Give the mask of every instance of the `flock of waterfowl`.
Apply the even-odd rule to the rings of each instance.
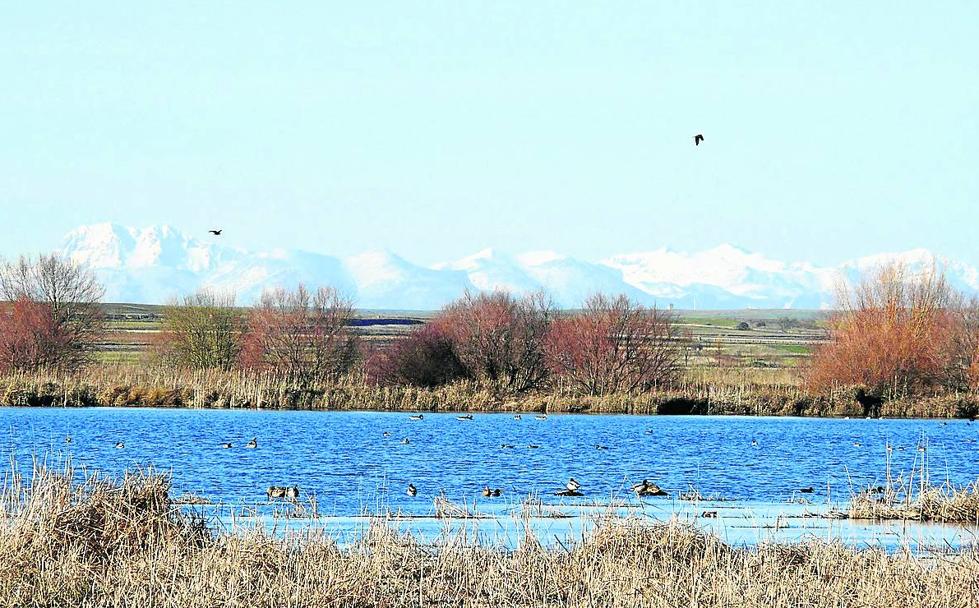
[[[301,494],[298,486],[292,486],[268,486],[266,493],[268,500],[281,499],[296,501]],[[646,478],[640,483],[631,486],[631,491],[639,497],[656,497],[669,495],[664,489]],[[582,485],[572,476],[562,489],[553,493],[558,496],[567,497],[583,496]],[[483,497],[498,497],[502,495],[502,489],[484,485],[482,492]],[[413,483],[409,483],[405,492],[408,497],[418,496],[418,489]],[[258,447],[257,436],[253,438],[243,446],[247,449],[254,449]],[[460,421],[473,421],[473,414],[462,414],[455,417]],[[420,421],[426,419],[423,413],[408,415],[409,420]],[[902,451],[906,448],[887,443],[886,450],[889,454],[896,449]],[[810,486],[796,490],[803,494],[812,494],[816,489]],[[223,449],[231,449],[235,446],[230,442],[222,442],[219,446]],[[926,452],[926,443],[918,442],[917,452]],[[515,444],[502,443],[500,449],[515,449]],[[750,445],[756,448],[760,447],[759,439],[753,438]],[[595,444],[596,450],[609,450],[608,446],[601,444]],[[547,420],[547,414],[534,415],[535,420]],[[125,443],[119,440],[114,447],[118,449],[125,449]],[[407,436],[399,441],[406,446],[412,442]],[[707,512],[703,513],[703,517],[717,517],[716,512]],[[527,444],[527,449],[539,449],[539,444]],[[65,443],[72,443],[72,436],[66,434]],[[860,441],[853,441],[852,446],[863,447]],[[522,420],[522,414],[514,414],[513,419]],[[390,431],[383,431],[384,438],[391,437]],[[644,434],[653,435],[653,429],[646,429]]]

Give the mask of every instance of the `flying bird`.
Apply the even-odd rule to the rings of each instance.
[[[220,236],[223,230],[224,229],[219,229],[217,230],[209,230],[208,232],[216,236]]]
[[[704,141],[704,137],[703,135],[698,133],[694,136],[695,146],[699,146],[700,142]]]

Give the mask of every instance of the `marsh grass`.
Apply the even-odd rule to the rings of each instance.
[[[151,364],[97,364],[70,375],[45,371],[0,375],[0,405],[25,406],[100,406],[405,411],[435,411],[663,414],[788,415],[793,416],[865,416],[850,387],[841,387],[819,395],[808,394],[786,370],[716,369],[691,371],[684,380],[672,386],[640,393],[620,393],[598,396],[578,394],[570,387],[556,384],[544,391],[511,396],[499,395],[474,382],[462,381],[433,388],[406,386],[381,386],[368,382],[362,374],[350,374],[333,383],[301,388],[274,374],[265,372],[179,369]],[[953,393],[884,402],[880,414],[886,417],[967,417],[979,414],[979,394]]]
[[[377,519],[352,545],[341,547],[330,537],[311,528],[272,534],[262,527],[240,528],[231,533],[213,534],[199,517],[176,507],[169,497],[169,478],[150,471],[130,473],[118,480],[81,475],[67,467],[63,472],[36,469],[30,481],[8,475],[0,510],[0,606],[149,606],[172,607],[250,606],[698,606],[704,608],[735,606],[922,606],[973,607],[979,597],[979,558],[968,550],[935,558],[920,558],[904,551],[894,554],[818,542],[747,549],[731,547],[715,537],[677,523],[655,524],[635,519],[605,518],[581,537],[558,548],[544,548],[531,534],[516,550],[480,545],[461,532],[427,545]]]
[[[921,446],[925,448],[915,460],[909,473],[894,475],[892,471],[891,452],[887,451],[885,481],[883,485],[863,488],[856,492],[852,491],[847,515],[852,519],[930,521],[946,523],[961,523],[979,525],[979,480],[962,487],[955,486],[947,479],[937,483],[932,481],[928,463],[926,443],[922,442]]]

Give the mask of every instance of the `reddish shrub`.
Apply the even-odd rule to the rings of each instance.
[[[51,305],[34,301],[22,296],[0,313],[0,371],[28,371],[46,367],[53,368],[63,368],[74,359],[70,354],[73,348],[70,334],[63,331],[61,325],[57,321]]]
[[[438,322],[433,322],[416,331],[385,349],[375,353],[368,362],[368,373],[371,379],[377,383],[392,385],[403,384],[427,387],[433,387],[468,378],[468,373],[455,353],[450,339],[446,336]]]
[[[596,294],[588,299],[582,313],[556,320],[552,325],[547,337],[546,348],[549,363],[553,372],[588,394],[599,395],[623,391],[644,390],[670,384],[676,380],[680,370],[681,345],[676,334],[671,314],[637,305],[624,296],[612,298]]]
[[[467,294],[458,301],[446,307],[434,320],[451,345],[452,349],[468,375],[498,393],[518,393],[538,388],[546,381],[549,372],[544,352],[544,343],[551,320],[550,303],[540,294],[517,298],[503,291],[490,294]]]
[[[311,293],[301,284],[295,291],[280,289],[265,292],[256,308],[250,311],[247,322],[248,326],[241,354],[242,365],[247,368],[272,370],[304,387],[320,382],[335,381],[351,369],[357,358],[357,339],[347,328],[353,312],[352,304],[332,288],[321,288]]]
[[[810,386],[820,391],[839,385],[862,385],[875,395],[895,397],[955,384],[965,366],[958,363],[963,327],[957,294],[949,287],[941,273],[931,272],[921,276],[912,276],[902,265],[885,266],[861,281],[852,291],[844,285],[840,291],[840,311],[831,321],[832,341],[816,350],[807,377]]]

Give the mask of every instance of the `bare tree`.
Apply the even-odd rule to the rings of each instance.
[[[165,306],[157,345],[157,349],[163,360],[170,364],[201,369],[230,369],[236,365],[240,354],[245,327],[243,311],[234,307],[235,295],[221,294],[206,289]]]
[[[499,393],[518,393],[538,388],[544,383],[549,374],[544,352],[544,343],[552,317],[550,301],[543,294],[531,294],[518,299],[508,293],[497,292],[490,294],[481,293],[476,295],[468,293],[458,301],[445,308],[433,322],[450,341],[456,355],[469,375]]]
[[[102,312],[100,303],[104,290],[92,271],[55,254],[32,257],[21,256],[16,262],[0,263],[0,299],[21,304],[10,308],[10,315],[22,315],[16,321],[22,337],[33,334],[38,336],[38,342],[31,347],[38,353],[37,363],[64,370],[75,369],[89,361],[102,330]],[[43,323],[44,327],[32,327],[31,323]]]
[[[671,385],[676,380],[681,369],[682,345],[675,327],[672,313],[639,305],[622,296],[611,298],[598,293],[588,299],[581,313],[555,320],[547,339],[548,360],[555,373],[565,378],[588,394],[596,395],[643,390]]]
[[[358,355],[358,338],[349,331],[349,323],[353,316],[352,302],[333,288],[320,288],[311,293],[302,284],[295,290],[276,289],[263,293],[259,305],[248,314],[248,331],[242,354],[242,363],[249,368],[275,370],[301,386],[310,386],[322,381],[336,381],[353,367]]]

